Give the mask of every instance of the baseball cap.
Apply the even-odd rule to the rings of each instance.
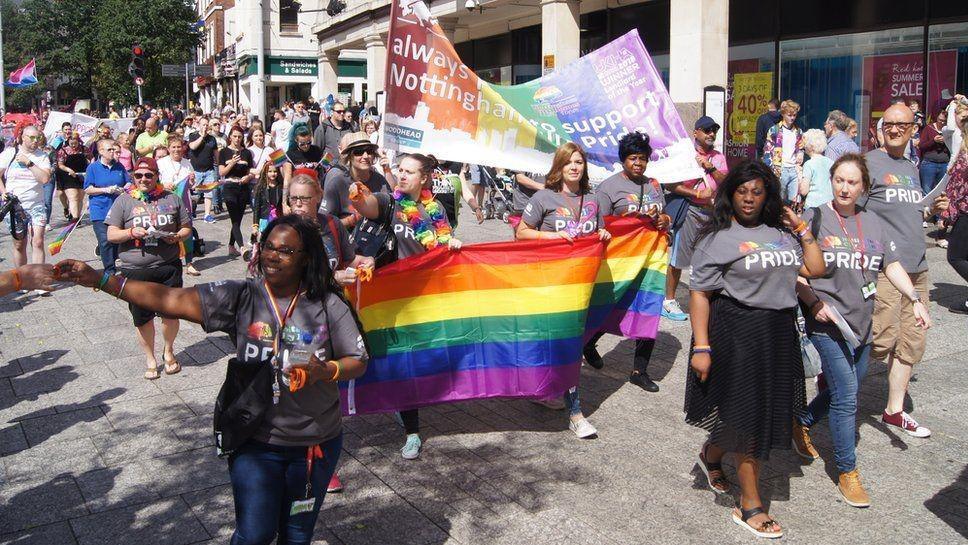
[[[135,164],[133,170],[144,169],[148,169],[158,174],[158,168],[157,163],[154,158],[146,157],[141,157]]]
[[[721,126],[713,120],[710,116],[703,116],[695,121],[694,129],[698,129],[707,130],[712,129],[719,130]]]

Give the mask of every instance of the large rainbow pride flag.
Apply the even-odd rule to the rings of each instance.
[[[607,245],[594,237],[578,238],[573,244],[563,241],[502,242],[464,246],[458,253],[441,248],[405,259],[377,271],[372,281],[352,292],[370,345],[368,370],[362,377],[341,385],[342,405],[345,414],[389,412],[454,401],[498,397],[546,398],[558,396],[578,383],[582,347],[589,328],[599,327],[639,338],[655,337],[660,309],[666,247],[663,236],[641,220],[628,218],[608,222],[615,239]],[[588,322],[590,307],[597,318],[598,324]]]

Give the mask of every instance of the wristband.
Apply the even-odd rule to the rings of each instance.
[[[917,295],[913,298],[910,298],[912,304],[919,303],[925,304],[919,295]]]
[[[812,311],[813,311],[813,309],[819,305],[823,304],[823,302],[822,300],[818,298],[816,301],[809,306],[809,310]]]
[[[126,276],[122,278],[122,279],[120,288],[118,292],[115,296],[116,298],[121,299],[121,296],[125,287],[127,280]]]
[[[135,238],[133,234],[133,227],[128,229],[128,236],[133,240],[135,240]]]
[[[793,229],[793,232],[799,236],[800,235],[806,231],[808,226],[806,222],[801,220],[799,224]]]
[[[104,272],[98,286],[93,288],[95,292],[101,291],[109,280],[112,275],[109,271],[104,271]]]
[[[339,377],[341,372],[341,368],[340,364],[338,360],[329,360],[335,365],[336,369],[336,370],[333,376],[329,381],[333,382],[337,381]]]
[[[11,270],[13,276],[14,290],[17,291],[22,291],[22,279],[18,270],[16,268]]]
[[[710,347],[710,345],[694,345],[693,347],[694,351],[696,349],[709,349]]]
[[[709,347],[694,347],[692,352],[694,353],[692,354],[711,354],[712,352],[711,348]]]

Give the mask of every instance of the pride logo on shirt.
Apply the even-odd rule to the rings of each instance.
[[[915,183],[912,177],[908,176],[901,176],[894,174],[885,174],[883,181],[885,185],[890,186],[920,187],[915,184]]]
[[[271,325],[264,322],[252,322],[247,329],[247,335],[249,338],[263,341],[271,341],[274,337]]]
[[[826,251],[847,250],[860,249],[860,242],[858,238],[846,239],[848,238],[831,235],[823,237],[820,243],[821,248]],[[869,251],[875,253],[883,253],[883,246],[880,241],[865,238],[864,245],[865,251]]]
[[[923,194],[919,185],[913,177],[905,175],[885,174],[882,179],[884,185],[886,186],[884,192],[884,200],[888,203],[901,203],[916,204],[920,203],[923,198]]]
[[[554,214],[563,218],[568,218],[573,217],[573,212],[567,207],[560,207],[555,210]]]
[[[771,243],[766,243],[750,241],[740,243],[739,248],[739,252],[743,255],[758,251],[767,251],[780,250],[792,248],[792,242],[785,239],[781,239]]]
[[[740,254],[745,256],[744,264],[747,271],[756,266],[763,269],[791,266],[800,266],[801,262],[794,249],[792,239],[782,238],[776,241],[767,243],[763,242],[748,241],[740,243],[739,248]]]

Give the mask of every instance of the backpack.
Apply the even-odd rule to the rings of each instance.
[[[398,260],[398,249],[392,225],[394,210],[394,203],[392,198],[387,206],[381,205],[385,221],[381,223],[368,219],[364,219],[357,224],[350,238],[356,245],[356,254],[374,258],[376,269]]]

